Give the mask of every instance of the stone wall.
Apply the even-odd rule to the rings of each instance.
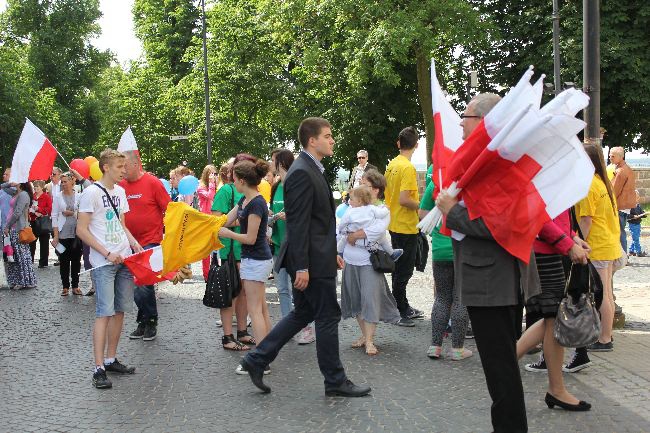
[[[633,168],[636,178],[636,188],[640,194],[640,202],[643,204],[650,203],[650,168]]]

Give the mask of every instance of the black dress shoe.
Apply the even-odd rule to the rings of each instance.
[[[551,409],[556,405],[561,408],[568,411],[589,411],[591,408],[591,404],[580,400],[578,404],[570,404],[562,401],[556,398],[549,393],[546,393],[545,400],[547,406]]]
[[[271,393],[271,388],[265,384],[264,385],[263,379],[263,375],[264,369],[258,369],[253,366],[249,363],[243,358],[240,363],[243,369],[247,371],[250,378],[254,385],[258,388],[264,393]]]
[[[336,387],[326,388],[325,393],[328,396],[360,397],[367,395],[371,392],[371,388],[368,386],[358,386],[354,384],[347,378],[343,383]]]

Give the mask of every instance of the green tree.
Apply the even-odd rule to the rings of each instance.
[[[197,41],[192,41],[199,24],[200,13],[195,0],[135,0],[133,8],[136,35],[142,40],[147,59],[151,64],[156,66],[160,72],[172,78],[174,85],[192,70],[193,64],[185,58],[185,52]]]
[[[650,3],[631,0],[616,0],[601,3],[601,123],[608,131],[604,144],[612,146],[642,147],[650,151],[650,104],[647,97],[650,92],[650,40],[647,35],[650,24]],[[552,26],[552,2],[539,0],[469,0],[493,20],[499,32],[490,36],[495,47],[480,57],[483,89],[498,86],[512,86],[530,64],[536,65],[536,72],[545,73],[549,82],[553,83]],[[583,86],[583,34],[582,6],[580,2],[560,2],[561,46],[562,62],[561,77],[563,82],[574,82],[579,89]]]

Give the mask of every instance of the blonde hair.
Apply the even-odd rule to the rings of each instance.
[[[102,173],[105,173],[104,166],[108,164],[109,165],[115,160],[120,158],[124,159],[127,157],[123,153],[113,149],[106,149],[101,152],[99,159],[99,166]]]
[[[211,172],[217,174],[217,170],[215,166],[210,164],[208,166],[207,164],[203,170],[200,181],[202,185],[206,186],[207,187],[209,183],[209,176]]]
[[[370,190],[367,186],[360,186],[350,190],[349,193],[350,197],[354,197],[364,206],[372,204],[372,196]]]

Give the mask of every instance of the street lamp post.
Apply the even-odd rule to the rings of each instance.
[[[585,141],[597,144],[602,144],[600,138],[600,33],[599,10],[599,0],[583,0],[583,73],[584,91],[590,98],[589,104],[584,111],[584,119],[586,123],[585,134]]]
[[[560,33],[559,20],[559,13],[558,0],[553,0],[553,10],[552,14],[553,26],[553,45],[554,67],[554,92],[556,96],[561,92],[560,65],[560,56],[559,37]]]
[[[206,21],[205,0],[201,0],[202,12],[202,28],[203,50],[204,74],[205,110],[206,118],[206,134],[207,158],[208,164],[212,164],[211,130],[211,122],[209,90],[208,61],[207,63],[207,48],[206,25]]]

